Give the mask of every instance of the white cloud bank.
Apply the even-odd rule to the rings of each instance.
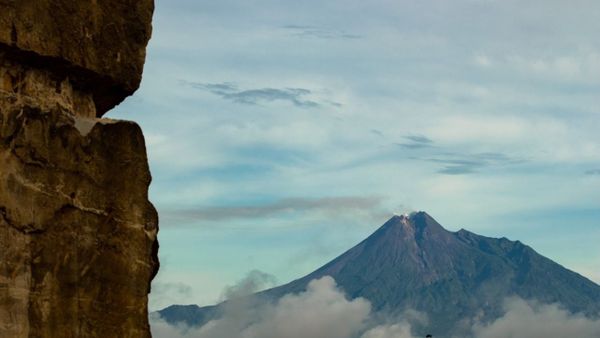
[[[348,300],[345,295],[337,286],[333,278],[327,276],[310,282],[306,291],[298,294],[288,294],[274,304],[248,299],[227,305],[223,318],[211,321],[199,328],[191,328],[183,326],[171,326],[158,317],[151,317],[152,334],[156,338],[394,338],[416,338],[411,331],[411,323],[424,321],[423,315],[412,311],[406,313],[404,317],[395,323],[378,324],[372,315],[370,302],[363,298]],[[518,298],[512,298],[506,300],[504,316],[489,324],[476,323],[472,329],[474,338],[564,338],[568,337],[589,338],[600,338],[600,319],[591,319],[579,314],[571,314],[554,303],[550,305],[524,301]]]
[[[504,316],[487,326],[477,325],[473,328],[476,338],[509,338],[513,337],[528,338],[561,338],[574,337],[589,338],[600,337],[600,320],[592,320],[580,314],[572,314],[555,304],[550,305],[527,302],[521,299],[513,298],[506,301],[505,308],[506,312]]]
[[[220,319],[211,321],[199,329],[192,329],[184,327],[173,327],[158,319],[152,320],[152,333],[155,338],[303,338],[347,338],[353,336],[363,329],[370,315],[371,307],[370,303],[361,297],[350,301],[337,287],[334,280],[329,276],[310,282],[306,291],[298,294],[288,294],[274,304],[257,303],[253,300],[242,301],[229,305],[224,316]]]

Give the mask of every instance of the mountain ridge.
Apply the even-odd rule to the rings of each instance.
[[[429,329],[439,332],[461,333],[465,322],[474,318],[490,321],[502,315],[503,301],[508,297],[517,297],[536,300],[544,303],[560,303],[571,312],[581,312],[587,315],[598,315],[600,311],[600,287],[588,279],[552,261],[521,242],[481,236],[463,229],[453,232],[446,230],[427,213],[422,211],[406,215],[395,215],[367,238],[310,274],[286,284],[257,293],[256,296],[274,300],[286,294],[303,292],[310,281],[325,276],[332,276],[349,298],[363,297],[369,300],[376,312],[397,315],[409,309],[428,313],[430,320]],[[211,319],[219,316],[220,305],[208,307],[188,308],[169,307],[158,312],[169,323],[183,321],[190,325],[200,325]]]

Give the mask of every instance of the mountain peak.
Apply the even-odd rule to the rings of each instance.
[[[400,214],[394,214],[388,221],[388,222],[392,221],[397,222],[405,221],[410,222],[414,222],[426,220],[431,220],[435,221],[427,212],[423,211],[413,211],[415,212]]]
[[[481,236],[466,230],[455,232],[447,231],[426,212],[420,211],[406,215],[395,215],[369,237],[333,260],[307,275],[289,283],[260,293],[265,299],[278,299],[287,294],[303,292],[311,280],[331,276],[350,298],[363,297],[371,302],[373,310],[385,316],[395,316],[410,308],[428,314],[429,326],[415,326],[416,330],[444,332],[449,336],[464,336],[463,325],[465,318],[480,318],[485,321],[492,320],[503,314],[504,298],[517,296],[526,299],[535,299],[544,303],[560,303],[571,312],[580,312],[594,316],[600,315],[600,286],[538,254],[532,249],[518,242]],[[161,315],[170,323],[185,321],[192,325],[203,324],[216,317],[224,305],[200,308],[170,308],[160,311]]]
[[[387,233],[392,232],[397,234],[412,235],[409,237],[423,237],[424,234],[429,233],[447,233],[447,231],[434,219],[424,211],[419,211],[417,212],[413,212],[409,214],[395,215],[388,220],[376,233],[381,231]]]

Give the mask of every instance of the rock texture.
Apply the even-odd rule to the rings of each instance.
[[[150,283],[158,268],[157,249],[158,216],[148,199],[148,187],[151,181],[142,131],[135,123],[100,118],[104,113],[136,90],[141,79],[146,45],[150,36],[153,5],[152,0],[78,0],[0,0],[0,337],[150,337],[147,315],[147,296],[150,290]]]
[[[67,78],[75,87],[92,95],[99,117],[136,90],[140,83],[145,56],[145,48],[151,33],[151,20],[154,7],[153,0],[0,0],[0,51],[5,51],[20,63],[29,66],[41,68],[50,71],[55,81],[61,81]]]

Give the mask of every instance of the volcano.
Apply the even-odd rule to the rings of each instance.
[[[429,320],[424,328],[431,332],[462,334],[470,325],[470,320],[491,321],[503,315],[503,301],[509,297],[518,297],[543,303],[558,303],[567,310],[592,316],[600,315],[600,286],[572,271],[539,254],[530,247],[518,241],[485,237],[464,230],[449,232],[425,212],[417,212],[410,215],[394,216],[370,236],[354,247],[310,274],[284,285],[260,292],[256,296],[274,300],[286,294],[303,292],[310,281],[325,276],[332,276],[349,298],[364,297],[370,301],[375,312],[391,316],[399,315],[409,309],[427,313]],[[218,318],[222,305],[199,307],[195,305],[174,305],[159,311],[162,318],[172,324],[182,322],[192,326],[199,326],[214,318]]]

